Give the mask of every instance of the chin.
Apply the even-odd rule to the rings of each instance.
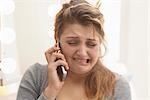
[[[86,74],[91,71],[92,68],[87,68],[89,69],[71,69],[70,68],[71,72],[78,74]]]

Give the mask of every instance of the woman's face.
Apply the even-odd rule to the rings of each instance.
[[[60,43],[62,52],[64,55],[66,59],[69,66],[69,71],[70,71],[77,74],[83,74],[88,72],[93,68],[97,61],[99,57],[100,53],[100,41],[98,35],[99,34],[95,32],[97,31],[92,30],[95,29],[91,26],[83,26],[79,24],[66,24],[63,32],[60,38]]]

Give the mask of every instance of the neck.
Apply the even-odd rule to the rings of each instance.
[[[86,78],[88,74],[87,73],[85,74],[81,74],[75,73],[71,71],[69,71],[66,79],[66,82],[70,82],[74,84],[80,84],[81,85],[82,84],[83,85]]]
[[[62,89],[58,96],[58,100],[60,98],[66,98],[63,100],[79,100],[78,98],[79,96],[80,100],[82,99],[81,98],[85,98],[83,99],[82,100],[86,100],[88,99],[84,99],[87,98],[85,92],[85,90],[84,81],[87,76],[87,74],[80,74],[74,73],[70,71],[68,71],[66,81],[65,79],[65,84],[64,84]],[[71,93],[70,91],[71,89]],[[66,99],[67,98],[69,99]],[[73,98],[75,99],[72,99]]]

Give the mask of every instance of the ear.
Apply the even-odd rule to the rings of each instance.
[[[99,54],[100,58],[102,58],[106,55],[107,51],[107,48],[105,44],[103,43],[101,43],[99,49]]]

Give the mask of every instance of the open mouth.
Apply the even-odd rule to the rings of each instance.
[[[90,60],[88,58],[86,62],[89,63]]]
[[[74,58],[74,60],[78,63],[82,65],[86,65],[89,64],[90,60],[91,59],[82,59]]]

